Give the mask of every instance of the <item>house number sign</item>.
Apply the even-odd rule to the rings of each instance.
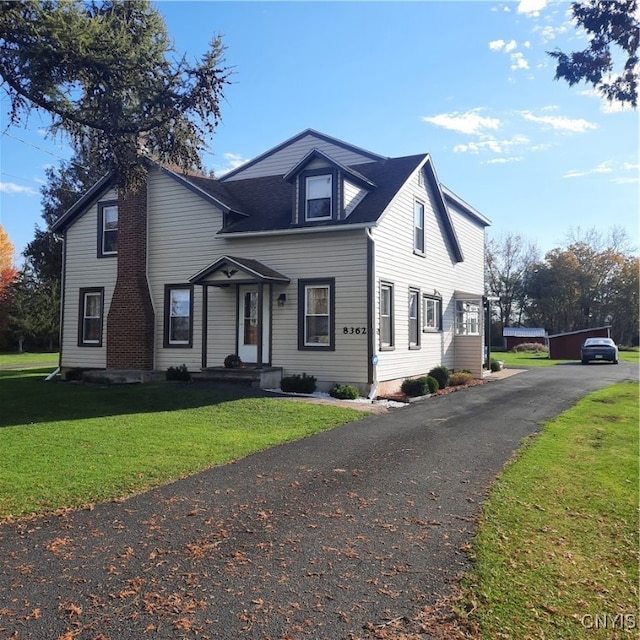
[[[345,326],[344,328],[343,326],[343,334],[347,335],[366,335],[367,332],[365,327],[352,327],[354,326],[349,327]]]

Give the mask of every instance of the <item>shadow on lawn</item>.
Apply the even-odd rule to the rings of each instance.
[[[0,371],[0,427],[143,413],[164,412],[209,406],[250,397],[275,397],[258,389],[240,385],[224,385],[208,382],[182,383],[163,383],[103,386],[72,382],[48,382],[43,378],[51,372],[50,368],[37,369]]]

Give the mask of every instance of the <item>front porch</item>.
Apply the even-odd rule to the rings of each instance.
[[[193,372],[192,376],[194,380],[204,380],[233,383],[249,385],[253,388],[268,389],[279,389],[283,373],[283,368],[266,366],[259,368],[255,366],[247,365],[240,368],[210,367],[204,368],[197,372]]]

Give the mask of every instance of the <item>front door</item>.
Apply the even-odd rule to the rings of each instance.
[[[238,354],[243,363],[257,363],[258,357],[258,333],[259,329],[258,312],[258,285],[239,285],[238,290],[239,301],[238,310]],[[269,351],[269,288],[265,287],[263,295],[262,322],[263,333],[262,346],[262,364],[268,363],[270,358]]]

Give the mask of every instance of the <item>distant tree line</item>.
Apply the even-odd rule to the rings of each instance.
[[[569,233],[566,246],[553,249],[540,259],[538,249],[518,234],[508,234],[487,240],[485,273],[486,293],[491,299],[492,317],[491,338],[494,345],[502,345],[502,328],[507,327],[542,327],[551,335],[596,327],[610,326],[612,338],[620,345],[637,346],[639,339],[639,279],[640,261],[624,230],[615,228],[605,233],[592,229],[584,232],[579,229]]]

